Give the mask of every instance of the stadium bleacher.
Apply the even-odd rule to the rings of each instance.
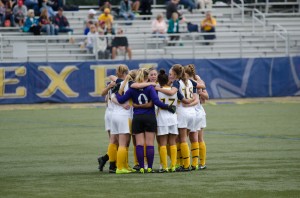
[[[259,1],[255,7],[255,2],[251,4],[245,4],[244,15],[240,8],[227,6],[214,6],[211,11],[217,22],[216,35],[217,39],[211,41],[212,45],[204,45],[205,41],[202,33],[188,33],[186,23],[182,24],[180,28],[180,41],[171,41],[177,45],[168,47],[166,40],[159,38],[154,38],[151,32],[151,23],[158,13],[165,15],[165,9],[161,6],[153,6],[153,14],[150,16],[151,20],[143,20],[143,16],[137,16],[132,25],[126,25],[124,20],[116,19],[114,26],[123,28],[133,52],[133,59],[172,58],[228,58],[251,57],[277,57],[291,55],[300,55],[300,11],[295,9],[281,12],[271,12],[272,8],[266,13],[264,8]],[[84,21],[87,15],[87,7],[83,7],[78,11],[65,11],[64,14],[68,18],[70,25],[74,30],[75,43],[69,43],[69,35],[47,36],[33,36],[29,33],[25,33],[16,28],[0,28],[0,61],[68,61],[73,60],[80,61],[97,59],[96,54],[91,54],[85,49],[80,48],[81,43],[84,39],[83,33]],[[197,24],[205,17],[203,10],[195,10],[191,13],[184,9],[180,9],[187,21]],[[13,52],[21,45],[26,45],[27,51],[20,54]],[[258,9],[262,6],[261,10],[256,13],[253,9]],[[268,7],[275,5],[270,0]],[[124,56],[118,56],[117,59],[124,59]],[[299,1],[292,1],[294,6]]]

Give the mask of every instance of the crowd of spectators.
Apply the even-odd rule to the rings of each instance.
[[[122,18],[126,21],[131,20],[124,24],[131,25],[136,16],[140,14],[151,15],[151,8],[152,0],[121,0],[117,12],[113,11],[110,0],[99,0],[99,10],[90,9],[87,13],[87,17],[84,23],[84,35],[88,36],[82,43],[82,47],[87,49],[91,53],[97,54],[99,59],[106,59],[110,58],[115,59],[118,54],[125,54],[130,60],[132,57],[132,51],[129,45],[127,37],[123,35],[125,30],[118,28],[116,36],[115,32],[114,17]],[[39,35],[43,32],[48,35],[57,35],[61,32],[66,32],[72,36],[74,30],[71,28],[67,18],[63,15],[62,0],[19,0],[15,1],[9,0],[0,0],[0,26],[20,26],[24,32],[31,32],[35,35]],[[178,8],[178,4],[184,4],[190,11],[196,7],[189,2],[191,0],[169,0],[166,4],[166,16],[159,14],[151,23],[152,32],[156,37],[165,38],[165,41],[170,40],[168,46],[174,46],[177,42],[174,41],[180,40],[180,25],[186,21],[183,15]],[[204,35],[204,40],[211,40],[216,38],[215,34],[216,30],[216,20],[212,17],[210,12],[207,12],[206,17],[200,23],[200,31],[204,33],[209,33]],[[212,0],[197,0],[196,5],[198,3],[203,10],[205,6],[209,9],[211,8]]]

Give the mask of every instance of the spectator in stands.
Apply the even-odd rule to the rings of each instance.
[[[216,30],[215,31],[216,26],[216,22],[215,18],[212,17],[210,12],[208,12],[206,13],[206,17],[203,21],[202,19],[201,26],[201,32],[206,33],[212,33],[208,35],[204,35],[204,39],[207,40],[212,40],[216,38],[215,34],[213,34]],[[209,45],[208,41],[207,43],[204,44]]]
[[[35,12],[35,14],[38,14],[39,12],[39,4],[38,0],[25,0],[25,1],[24,3],[28,10],[29,9],[33,9]]]
[[[211,9],[212,9],[212,4],[213,4],[212,0],[198,0],[198,4],[201,10],[202,9],[206,9],[204,8]]]
[[[5,20],[5,7],[2,1],[0,0],[0,26],[3,26],[3,24]]]
[[[48,13],[47,9],[43,9],[40,16],[39,21],[39,25],[41,26],[41,30],[42,32],[46,32],[48,36],[49,35],[57,35],[58,33],[58,29],[55,28],[55,27],[51,22],[48,16]]]
[[[151,6],[153,3],[153,1],[151,0],[141,0],[140,6],[141,14],[142,15],[152,15]],[[148,17],[143,18],[144,20],[149,19],[151,18]]]
[[[73,34],[73,29],[70,28],[69,26],[70,26],[68,21],[66,17],[63,14],[63,8],[61,7],[57,9],[59,10],[58,11],[56,15],[54,21],[54,25],[55,23],[57,30],[58,28],[58,32],[68,32],[69,34]]]
[[[12,9],[12,2],[10,1],[5,1],[7,2],[2,2],[4,3],[4,7],[5,13],[3,19],[3,26],[6,27],[13,27],[15,26],[14,17]]]
[[[49,0],[43,0],[42,3],[42,5],[40,9],[41,14],[43,10],[46,9],[48,13],[48,16],[51,21],[53,21],[55,16],[54,10],[52,9],[53,8],[47,5],[48,1]]]
[[[162,14],[158,14],[155,20],[152,21],[152,33],[158,35],[156,36],[164,38],[167,31],[167,25],[163,18]]]
[[[135,16],[131,9],[131,1],[127,0],[122,0],[120,3],[120,8],[119,15],[123,17],[126,20],[134,20]],[[125,24],[129,25],[132,23],[127,23]]]
[[[105,8],[104,10],[104,14],[103,12],[98,18],[98,19],[99,22],[104,21],[105,23],[106,28],[108,25],[113,26],[113,24],[114,20],[112,15],[110,14],[110,10],[109,8]]]
[[[88,34],[90,30],[90,26],[94,24],[92,21],[88,21],[86,24],[85,30],[84,31],[84,35],[87,35]]]
[[[27,8],[24,4],[23,6],[23,2],[22,0],[18,0],[18,5],[13,8],[13,12],[15,21],[20,27],[23,26],[25,20],[25,16],[27,16]]]
[[[169,21],[171,18],[173,13],[176,12],[180,18],[181,14],[178,10],[177,5],[178,7],[179,0],[172,0],[168,2],[166,8],[166,17]]]
[[[31,32],[35,35],[40,35],[40,32],[41,26],[39,26],[39,23],[37,19],[35,18],[34,11],[35,10],[32,9],[28,10],[28,12],[26,20],[23,27],[23,31],[26,32]]]
[[[108,0],[98,0],[99,9],[101,12],[105,12],[104,11],[105,8],[109,8],[111,10],[112,7],[110,1]]]
[[[110,25],[106,27],[106,30],[104,34],[108,37],[106,37],[107,43],[107,48],[110,52],[111,54],[112,52],[112,42],[114,37],[112,36],[116,34],[115,33],[114,30]]]
[[[132,12],[136,14],[139,14],[140,5],[140,3],[141,5],[140,0],[134,0],[132,4],[131,3]]]
[[[193,0],[180,0],[179,3],[180,4],[185,5],[183,6],[188,7],[189,12],[193,13],[192,12],[192,10],[196,8],[196,6]]]
[[[93,24],[90,25],[90,30],[88,34],[87,35],[87,42],[86,47],[89,51],[91,53],[95,53],[95,49],[96,51],[95,47],[96,41],[98,34],[96,26]]]
[[[90,21],[92,21],[97,27],[98,20],[96,16],[95,16],[97,12],[93,9],[90,9],[88,12],[88,16],[86,20],[86,23]]]
[[[119,53],[125,52],[125,55],[128,54],[128,57],[130,61],[132,57],[132,52],[130,47],[129,46],[127,36],[126,38],[123,34],[123,31],[120,27],[117,32],[117,36],[113,39],[112,44],[112,59],[115,59],[118,52]]]
[[[104,32],[105,31],[101,30],[99,32],[100,37],[98,37],[97,44],[98,54],[98,58],[101,59],[108,59],[110,55],[110,51],[107,47],[107,41],[105,37],[104,36]]]
[[[178,15],[177,11],[176,13],[175,11],[172,15],[172,17],[169,21],[168,26],[168,34],[174,34],[178,34],[179,32],[179,24],[180,22],[184,22],[184,20],[179,20]],[[171,36],[173,35],[171,35],[170,38],[171,41],[178,40],[180,39],[180,36],[178,35]],[[170,46],[175,46],[175,43],[169,43],[171,44],[167,44]]]
[[[62,0],[48,0],[47,4],[52,7],[52,8],[54,11],[58,11],[58,7],[59,8],[63,6],[63,4]]]

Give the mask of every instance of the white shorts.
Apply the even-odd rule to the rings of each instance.
[[[114,114],[111,118],[111,134],[130,134],[131,121],[130,116],[124,115],[118,115]]]
[[[206,115],[201,113],[197,112],[196,116],[196,120],[195,125],[197,131],[201,130],[202,128],[206,128]]]
[[[112,111],[110,109],[106,108],[104,120],[105,122],[105,129],[106,131],[110,131],[111,129],[111,115]]]
[[[157,129],[157,136],[159,136],[171,134],[178,135],[178,128],[177,123],[176,125],[166,126],[158,126]]]
[[[178,114],[178,128],[186,128],[190,130],[191,132],[195,132],[195,119],[196,115],[193,113],[189,113],[181,112],[179,113]]]

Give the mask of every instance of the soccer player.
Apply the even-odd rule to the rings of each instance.
[[[130,136],[132,116],[132,107],[128,101],[121,105],[119,104],[115,98],[115,93],[113,93],[112,98],[113,104],[111,129],[111,136],[114,142],[117,142],[119,146],[118,148],[117,155],[117,168],[116,173],[119,174],[123,174],[130,173],[133,171],[128,165],[128,149],[130,141]],[[129,85],[131,84],[130,80],[132,80],[132,76],[135,72],[132,72],[128,74],[123,82],[121,82],[119,93],[123,94],[124,93],[129,89]]]
[[[106,129],[109,133],[110,142],[108,146],[108,150],[106,155],[103,156],[98,158],[99,168],[100,171],[103,171],[103,168],[108,160],[110,161],[110,165],[109,170],[110,173],[115,173],[116,169],[116,167],[117,149],[118,145],[115,139],[113,139],[110,135],[111,126],[112,108],[112,103],[111,99],[112,91],[112,87],[113,84],[115,86],[117,82],[117,84],[123,81],[128,73],[128,67],[124,65],[119,65],[116,71],[116,75],[117,77],[112,76],[109,78],[113,81],[111,82],[111,86],[107,86],[103,91],[102,94],[108,95],[107,96],[107,108],[105,114],[105,127]]]
[[[159,151],[161,162],[162,168],[158,170],[161,173],[169,172],[167,165],[167,143],[170,149],[171,165],[170,171],[175,173],[175,168],[176,164],[177,154],[176,139],[178,135],[177,120],[177,115],[169,112],[165,110],[158,108],[157,113],[157,126],[158,124],[157,133],[157,139],[160,146]],[[167,104],[172,105],[177,105],[177,93],[171,96],[169,96],[161,92],[158,92],[158,96],[160,100]],[[161,88],[169,90],[172,88],[166,84],[168,84],[168,76],[166,75],[164,70],[160,70],[158,77],[158,81]]]
[[[177,144],[177,159],[181,154],[183,161],[183,166],[178,167],[177,171],[190,171],[190,158],[189,147],[187,141],[187,130],[190,130],[191,132],[195,132],[194,126],[195,122],[194,118],[196,113],[194,107],[187,107],[181,104],[186,103],[190,103],[195,100],[198,100],[196,92],[197,83],[193,83],[192,81],[186,79],[186,78],[183,66],[179,64],[174,64],[169,72],[169,80],[173,82],[171,90],[165,90],[156,86],[156,90],[157,90],[168,95],[173,95],[178,92],[178,98],[180,102],[178,106],[177,116],[178,116],[179,140],[180,144]],[[197,135],[193,135],[194,138]],[[194,148],[192,144],[192,149]]]
[[[204,104],[206,99],[207,101],[209,97],[207,92],[206,89],[204,81],[197,75],[196,76],[195,67],[193,64],[188,64],[190,65],[185,66],[185,72],[188,78],[198,83],[197,89],[198,87],[197,92],[199,95],[200,100],[197,103],[195,107],[196,113],[196,129],[198,132],[199,151],[200,159],[200,165],[199,169],[201,170],[206,168],[205,162],[206,160],[206,146],[204,141],[203,130],[206,126],[206,114],[202,105],[203,102]],[[192,103],[188,105],[193,105],[196,103],[192,102],[194,103]],[[193,161],[194,165],[195,164],[197,163]]]
[[[157,127],[157,123],[155,115],[154,106],[147,108],[134,108],[133,110],[132,131],[135,135],[136,141],[136,152],[140,167],[140,173],[145,173],[144,164],[144,145],[146,142],[146,153],[148,164],[147,172],[150,173],[154,172],[152,168],[154,157],[154,144],[155,132]],[[144,104],[151,100],[156,105],[161,108],[167,109],[175,114],[174,106],[170,106],[161,102],[158,97],[156,92],[153,86],[149,86],[142,89],[135,89],[131,88],[121,97],[117,92],[116,96],[119,103],[124,103],[131,98],[133,101],[133,103],[140,104]],[[139,83],[147,82],[148,80],[149,70],[142,68],[138,70],[136,78],[136,82]]]

